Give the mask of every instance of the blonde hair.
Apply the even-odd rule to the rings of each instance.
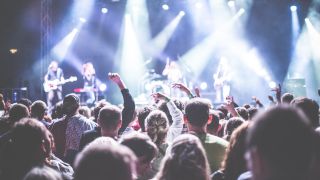
[[[145,126],[147,133],[155,144],[158,146],[164,143],[168,131],[169,125],[168,119],[165,113],[159,110],[154,110],[148,115],[145,122]]]

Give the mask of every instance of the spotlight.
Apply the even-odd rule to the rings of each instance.
[[[228,6],[231,7],[235,7],[235,1],[234,0],[230,0],[229,2],[228,0]]]
[[[19,51],[17,50],[19,49],[13,48],[9,50],[11,54],[15,54]]]
[[[83,23],[85,23],[87,20],[85,18],[81,17],[78,19]]]
[[[108,13],[108,9],[104,7],[105,8],[101,8],[101,13],[105,14]]]
[[[170,9],[169,5],[165,4],[163,4],[162,7],[162,9],[166,11]]]
[[[202,90],[206,90],[208,88],[208,84],[206,82],[202,82],[200,85],[200,89]]]
[[[185,12],[184,11],[180,11],[179,14],[180,16],[184,16],[185,14]]]
[[[269,83],[269,87],[272,89],[276,88],[277,86],[277,85],[274,81],[270,81]]]
[[[99,87],[99,90],[103,92],[103,90],[104,92],[107,88],[106,84],[102,83]]]
[[[202,8],[202,3],[201,2],[197,2],[195,5],[197,9],[198,7],[198,9]]]
[[[290,8],[292,12],[297,11],[297,6],[293,5],[290,7]]]

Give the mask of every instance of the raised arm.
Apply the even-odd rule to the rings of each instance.
[[[135,103],[130,93],[125,84],[118,73],[109,73],[108,75],[109,79],[115,83],[119,88],[122,94],[123,98],[123,105],[124,107],[122,111],[122,125],[119,131],[119,134],[121,134],[127,127],[131,122],[133,119],[133,117],[135,109]]]
[[[182,91],[183,92],[185,92],[190,99],[195,97],[192,93],[190,89],[185,86],[184,84],[180,83],[173,83],[172,86],[174,88],[176,88]]]

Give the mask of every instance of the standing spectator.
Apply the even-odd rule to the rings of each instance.
[[[66,115],[65,117],[53,123],[50,129],[54,137],[56,147],[54,152],[58,157],[63,159],[71,165],[78,151],[80,142],[81,135],[87,130],[94,129],[97,125],[96,123],[87,119],[83,116],[78,113],[80,105],[80,101],[78,96],[74,94],[69,94],[64,98],[63,103],[63,110]]]
[[[229,143],[223,139],[216,136],[211,135],[207,133],[207,123],[211,121],[210,117],[209,112],[210,103],[204,99],[200,98],[195,98],[188,101],[185,107],[185,122],[187,125],[189,132],[190,133],[194,134],[199,137],[206,151],[207,156],[210,164],[211,172],[213,172],[219,169],[225,154],[225,151]]]
[[[14,104],[10,107],[9,112],[9,117],[0,120],[0,136],[8,132],[13,126],[13,125],[21,119],[29,116],[29,111],[27,107],[25,105],[21,104]]]
[[[247,150],[246,157],[249,168],[251,171],[253,176],[253,180],[306,180],[310,178],[311,166],[312,160],[315,156],[314,140],[315,136],[313,129],[312,129],[308,120],[299,109],[286,106],[277,106],[279,107],[274,107],[259,115],[254,119],[253,124],[249,129],[247,140]]]
[[[47,110],[47,106],[46,106],[45,102],[39,100],[32,103],[31,108],[31,117],[32,117],[38,120],[42,123],[48,128],[50,124],[49,122],[45,121],[44,117]]]

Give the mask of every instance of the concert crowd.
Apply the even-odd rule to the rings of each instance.
[[[320,149],[319,106],[315,100],[304,97],[297,97],[293,94],[282,92],[280,85],[274,89],[275,95],[272,105],[264,105],[257,97],[253,97],[254,104],[239,104],[234,100],[238,97],[226,96],[224,103],[214,106],[210,99],[203,98],[199,89],[189,89],[185,84],[172,82],[172,88],[179,92],[183,96],[156,92],[149,97],[153,100],[152,104],[140,105],[136,104],[127,86],[118,73],[109,73],[108,78],[120,88],[118,94],[122,94],[123,101],[122,105],[115,105],[105,100],[90,99],[90,105],[81,105],[79,97],[75,94],[67,94],[57,103],[52,105],[40,100],[32,102],[27,99],[22,99],[17,103],[12,104],[5,102],[1,94],[0,99],[0,108],[2,115],[0,122],[0,179],[9,180],[64,180],[100,180],[104,179],[119,180],[144,180],[148,179],[163,180],[243,180],[247,179],[258,180],[320,180]]]

